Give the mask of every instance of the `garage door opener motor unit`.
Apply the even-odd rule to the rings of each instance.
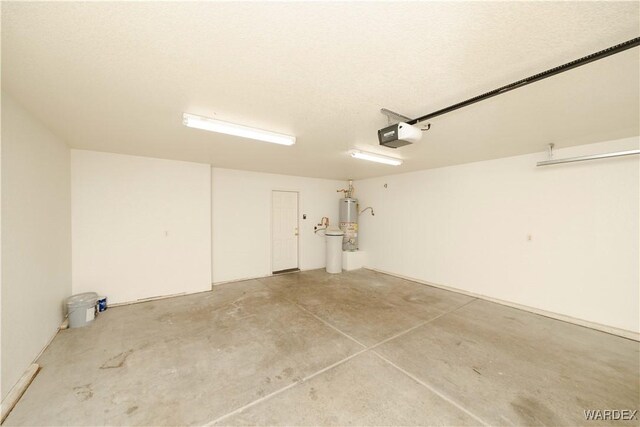
[[[392,148],[396,148],[411,144],[420,141],[422,134],[421,129],[403,122],[399,122],[382,129],[378,130],[378,137],[380,145]]]

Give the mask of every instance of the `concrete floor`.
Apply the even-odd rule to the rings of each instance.
[[[585,421],[583,409],[639,409],[640,354],[637,342],[363,269],[334,276],[318,270],[223,285],[207,293],[111,308],[86,328],[61,331],[38,361],[42,369],[4,425],[482,425],[638,425],[638,421]]]

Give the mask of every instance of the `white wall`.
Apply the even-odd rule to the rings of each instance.
[[[546,152],[359,181],[355,183],[361,206],[373,205],[376,216],[361,216],[360,249],[366,251],[369,267],[420,280],[634,332],[639,332],[639,158],[635,156],[535,168],[535,162],[546,159]],[[638,137],[570,148],[556,151],[554,158],[638,148]]]
[[[213,237],[212,251],[213,279],[214,283],[250,278],[267,276],[271,274],[271,198],[273,190],[299,191],[299,263],[301,271],[325,267],[325,247],[324,236],[314,234],[314,227],[324,215],[329,217],[332,225],[338,225],[338,202],[342,194],[335,191],[346,186],[344,181],[309,178],[213,168],[212,173],[213,205],[212,225]],[[303,214],[307,214],[307,220],[302,219]]]
[[[2,331],[1,393],[2,399],[57,331],[63,319],[63,301],[71,292],[70,170],[69,148],[9,97],[6,93],[2,93]]]
[[[152,297],[209,290],[211,286],[210,166],[204,164],[77,150],[72,150],[71,157],[72,180],[72,219],[73,293],[95,291],[108,297],[110,303],[127,302]]]

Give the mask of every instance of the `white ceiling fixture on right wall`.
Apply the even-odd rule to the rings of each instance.
[[[640,2],[571,2],[2,2],[2,88],[73,148],[209,163],[217,167],[337,179],[370,177],[537,152],[550,141],[558,148],[638,135],[640,126],[640,60],[638,47],[431,120],[432,127],[421,142],[402,148],[403,166],[394,168],[371,162],[356,162],[344,153],[347,146],[373,153],[378,147],[375,131],[388,124],[379,111],[382,106],[415,117],[638,36]],[[184,112],[225,111],[225,120],[295,134],[298,142],[284,150],[265,144],[238,144],[235,137],[203,132],[186,132],[178,117]],[[408,54],[385,61],[401,45]]]

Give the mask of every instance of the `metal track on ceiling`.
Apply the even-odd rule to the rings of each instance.
[[[406,122],[412,125],[450,112],[484,100],[510,91],[572,69],[638,46],[640,45],[640,37],[635,38],[608,48],[583,57],[512,83],[490,91],[466,100]]]

